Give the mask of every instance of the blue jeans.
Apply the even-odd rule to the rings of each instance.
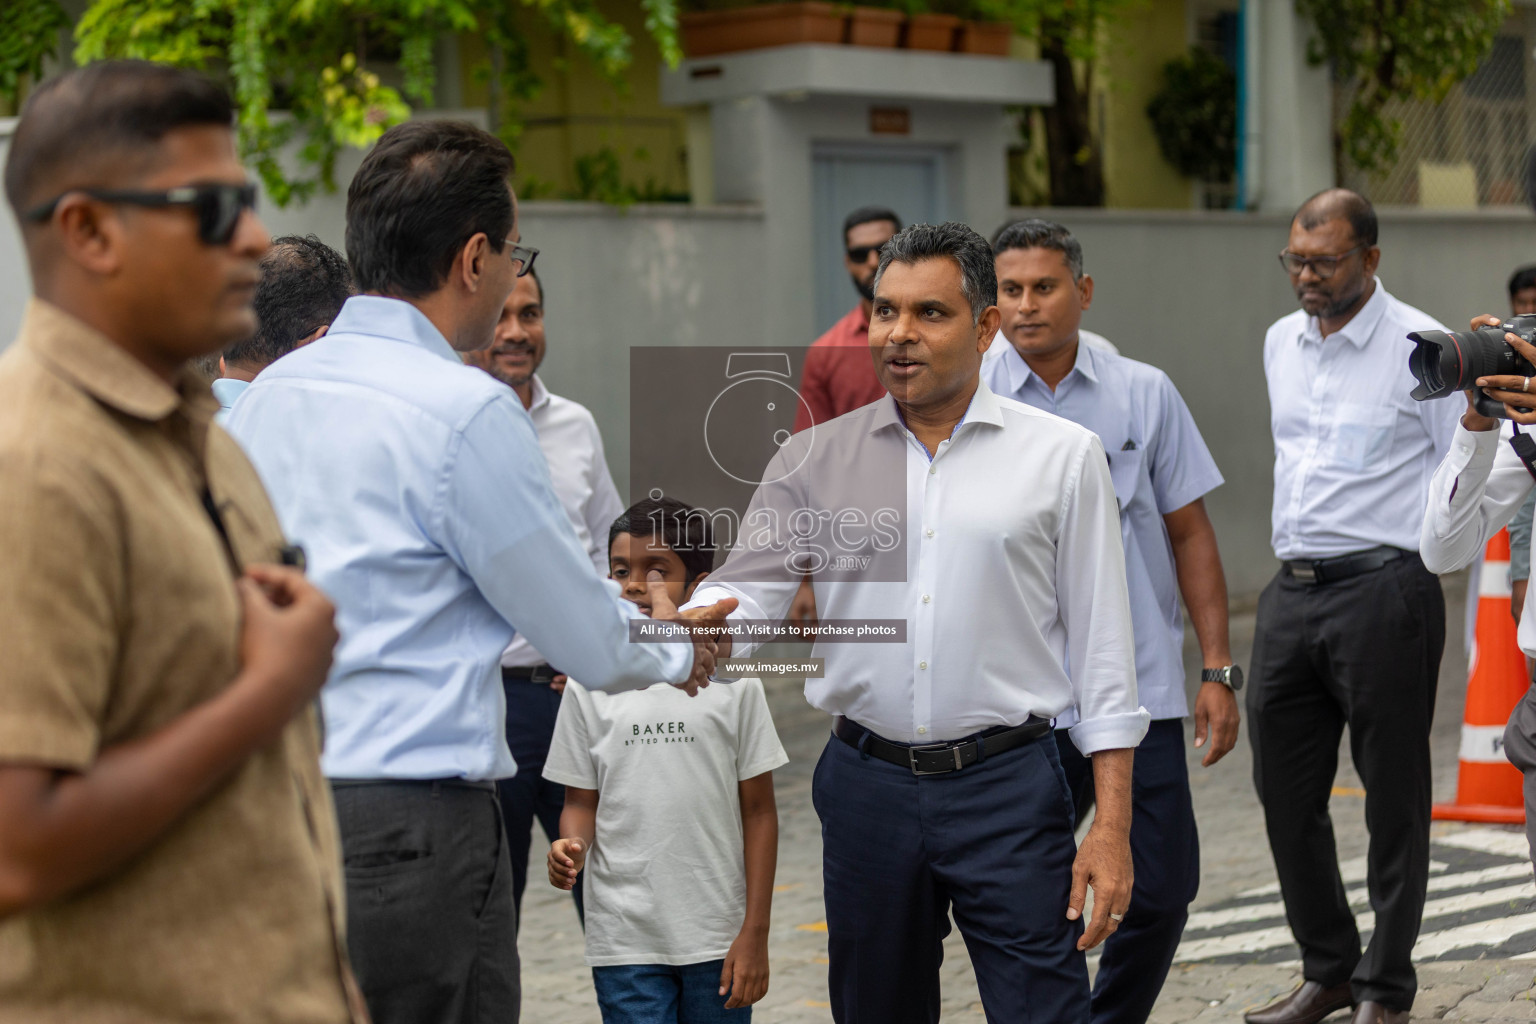
[[[653,964],[604,966],[593,968],[594,985],[604,1024],[745,1024],[751,1020],[751,1007],[725,1009],[726,997],[718,995],[723,959],[680,966]]]

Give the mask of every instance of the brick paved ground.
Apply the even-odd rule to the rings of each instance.
[[[795,683],[770,684],[770,703],[792,762],[775,777],[781,820],[780,861],[773,913],[771,990],[754,1012],[761,1024],[827,1023],[825,938],[821,894],[819,827],[809,800],[810,774],[827,734],[825,718],[805,704]],[[1212,907],[1275,880],[1251,780],[1246,739],[1217,767],[1203,770],[1191,749],[1192,786],[1202,837],[1202,890],[1193,910]],[[599,1019],[581,952],[581,935],[567,897],[536,881],[526,899],[522,936],[524,1020],[532,1024],[597,1024]],[[1536,1021],[1536,959],[1484,959],[1423,964],[1415,1018],[1480,1022]],[[1300,976],[1290,964],[1176,964],[1151,1020],[1157,1024],[1191,1021],[1238,1021],[1242,1012],[1292,988]],[[1450,628],[1434,736],[1437,799],[1452,796],[1465,669],[1460,622],[1462,580],[1447,583]],[[945,1020],[984,1020],[962,940],[950,935],[943,972]],[[1359,857],[1366,849],[1359,784],[1344,751],[1334,805],[1341,859]],[[1233,623],[1235,654],[1245,666],[1252,635],[1252,616],[1238,616]],[[1443,837],[1461,830],[1461,826],[1438,824],[1435,835]],[[541,863],[545,846],[541,834],[534,843],[535,864]]]

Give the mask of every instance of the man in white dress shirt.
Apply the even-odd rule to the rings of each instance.
[[[999,322],[992,252],[985,240],[963,224],[912,226],[883,247],[869,338],[886,398],[789,438],[765,471],[744,522],[791,525],[749,536],[694,596],[695,604],[737,598],[736,622],[782,620],[803,574],[795,546],[827,543],[877,564],[881,546],[840,527],[867,519],[869,469],[895,477],[905,536],[894,576],[833,561],[813,576],[821,624],[894,619],[906,628],[897,642],[866,644],[817,641],[825,676],[806,681],[809,703],[837,717],[815,774],[812,795],[822,822],[832,1012],[837,1022],[936,1022],[942,945],[951,910],[967,940],[988,1021],[1086,1022],[1090,1003],[1084,950],[1111,934],[1131,902],[1130,786],[1133,751],[1150,719],[1137,703],[1132,629],[1117,505],[1103,446],[1093,431],[991,393],[978,374]],[[1051,734],[1050,719],[1075,706],[1081,716],[1072,738],[1093,760],[1100,810],[1079,851],[1074,848],[1072,803]],[[1081,911],[1088,886],[1095,890],[1094,918],[1084,934]],[[823,536],[809,536],[814,522],[837,523]],[[752,647],[733,634],[737,652]]]
[[[1429,735],[1445,629],[1444,595],[1418,553],[1427,485],[1455,427],[1456,402],[1413,402],[1407,333],[1440,327],[1432,318],[1392,297],[1374,275],[1380,260],[1376,216],[1368,200],[1336,188],[1314,196],[1297,212],[1281,260],[1303,307],[1270,327],[1263,347],[1275,445],[1273,546],[1283,568],[1259,598],[1247,709],[1255,779],[1290,926],[1301,949],[1304,981],[1296,990],[1244,1018],[1252,1024],[1310,1024],[1353,1004],[1357,1024],[1406,1022],[1417,988],[1411,954],[1420,926],[1428,875],[1431,790]],[[1328,805],[1342,732],[1348,727],[1353,762],[1367,790],[1368,888],[1376,929],[1364,953],[1339,868]]]
[[[624,509],[611,477],[599,431],[592,413],[578,402],[550,393],[536,373],[546,353],[544,290],[536,269],[518,279],[497,323],[494,341],[489,348],[464,354],[464,360],[512,388],[530,416],[548,466],[554,491],[595,568],[606,577],[609,564],[604,546],[609,527]],[[552,843],[560,837],[559,820],[564,804],[564,787],[542,777],[566,678],[520,633],[501,657],[502,676],[506,697],[506,735],[518,773],[497,783],[511,855],[514,903],[519,909],[527,878],[529,845],[535,817]],[[572,891],[579,915],[583,909],[580,878]]]

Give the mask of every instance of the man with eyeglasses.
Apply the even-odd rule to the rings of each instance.
[[[1295,991],[1244,1017],[1251,1024],[1310,1024],[1352,1005],[1356,1024],[1407,1022],[1417,987],[1411,956],[1420,925],[1428,877],[1431,788],[1429,737],[1445,628],[1444,602],[1438,580],[1419,558],[1420,532],[1431,476],[1449,445],[1460,411],[1453,402],[1413,402],[1404,339],[1409,331],[1444,329],[1426,314],[1392,297],[1374,274],[1380,261],[1376,214],[1366,198],[1333,188],[1309,199],[1296,214],[1281,261],[1303,306],[1270,327],[1263,346],[1275,447],[1273,547],[1284,565],[1259,598],[1247,709],[1255,778],[1289,923],[1301,950],[1304,981]],[[1348,727],[1353,761],[1367,791],[1368,887],[1375,931],[1364,953],[1339,868],[1328,807],[1342,732]]]
[[[608,575],[607,530],[624,509],[609,470],[600,433],[592,413],[579,402],[551,393],[537,373],[546,353],[544,289],[536,269],[518,277],[495,328],[492,346],[463,356],[467,364],[481,369],[512,389],[532,420],[554,489],[580,543],[599,572]],[[509,841],[514,905],[519,908],[526,885],[530,839],[536,817],[551,842],[561,838],[559,823],[566,787],[542,778],[566,681],[564,673],[552,666],[527,638],[519,634],[501,656],[501,673],[506,699],[506,736],[519,772],[497,784]],[[579,916],[583,912],[581,877],[571,889]]]
[[[311,574],[336,603],[341,642],[321,699],[327,734],[322,766],[332,785],[344,846],[351,956],[375,1024],[452,1024],[519,1019],[520,985],[510,861],[495,784],[518,771],[507,744],[500,657],[517,632],[564,670],[603,689],[636,689],[665,680],[696,692],[713,668],[713,642],[630,643],[629,622],[639,613],[594,569],[556,495],[528,413],[505,385],[461,362],[460,353],[487,347],[518,276],[530,270],[537,251],[519,244],[510,152],[494,135],[457,121],[414,121],[389,129],[366,156],[348,188],[346,241],[357,288],[324,337],[269,366],[240,398],[228,423],[267,481],[283,524],[307,552]],[[681,620],[659,582],[651,616]]]
[[[142,62],[100,62],[45,81],[27,99],[4,167],[6,196],[20,223],[34,290],[17,339],[0,361],[0,710],[0,1020],[47,1024],[101,1021],[340,1024],[368,1019],[346,958],[340,838],[319,758],[321,737],[313,707],[337,642],[333,608],[297,567],[254,468],[213,419],[218,404],[189,362],[249,335],[257,325],[251,306],[268,240],[235,148],[231,97],[200,74]]]

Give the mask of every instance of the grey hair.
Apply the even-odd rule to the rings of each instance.
[[[1047,249],[1057,251],[1062,254],[1075,281],[1082,279],[1084,268],[1083,252],[1080,244],[1066,227],[1058,223],[1035,218],[1005,224],[994,237],[993,244],[994,253],[999,255],[1005,251],[1016,249]]]
[[[963,293],[970,305],[974,324],[987,308],[996,304],[996,279],[992,250],[984,238],[964,223],[950,222],[939,225],[915,224],[896,234],[882,248],[873,288],[878,291],[882,277],[892,262],[911,265],[925,260],[945,257],[955,260],[961,271]]]

